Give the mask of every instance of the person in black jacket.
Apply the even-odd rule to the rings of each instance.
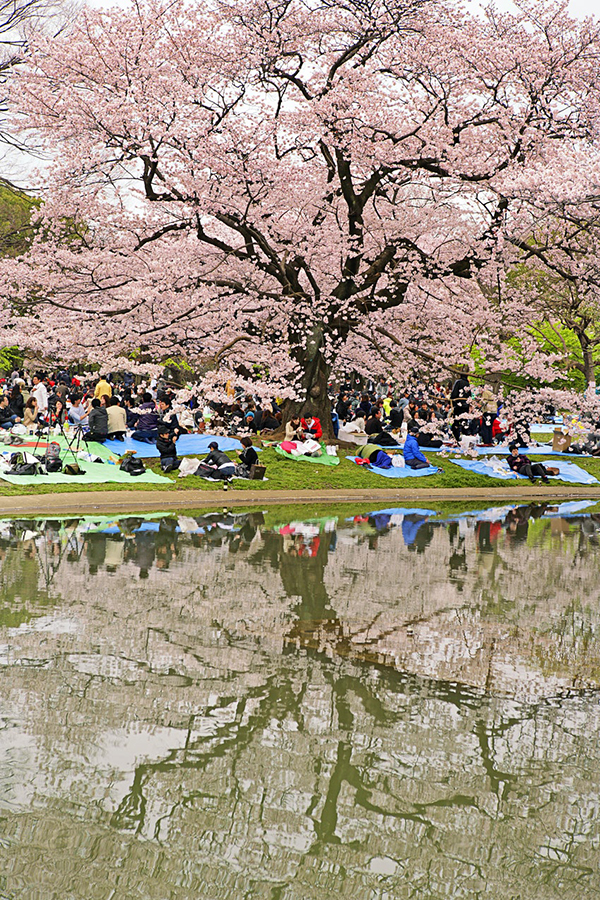
[[[228,481],[232,478],[235,473],[235,463],[228,457],[224,451],[219,450],[217,442],[213,441],[209,445],[210,452],[199,464],[194,474],[202,477],[222,480],[225,482],[224,487],[226,489]]]
[[[248,437],[242,437],[240,441],[244,449],[239,452],[240,461],[235,467],[235,477],[250,478],[250,470],[252,465],[258,463],[258,456],[256,451],[252,445],[252,440]]]
[[[101,401],[97,397],[91,400],[91,406],[88,416],[89,432],[83,436],[86,442],[92,441],[101,442],[107,441],[108,436],[108,417],[106,408],[101,405]]]
[[[380,408],[374,406],[372,414],[365,426],[365,431],[370,437],[369,443],[385,446],[398,446],[397,442],[391,434],[383,429],[382,412]]]
[[[389,424],[386,430],[395,431],[400,429],[404,420],[404,411],[398,407],[398,401],[392,400],[390,407],[389,420]]]
[[[350,415],[351,402],[346,392],[341,392],[336,405],[336,410],[339,420],[345,423]]]
[[[22,394],[20,384],[15,384],[12,388],[10,394],[9,405],[13,412],[18,418],[22,419],[24,414],[24,398]]]
[[[452,431],[457,441],[460,441],[461,435],[468,433],[469,423],[467,419],[462,417],[469,413],[470,407],[469,400],[471,396],[471,389],[467,373],[460,375],[458,379],[454,383],[451,394],[451,402],[454,421],[452,427]]]
[[[160,454],[160,464],[163,471],[168,472],[180,467],[181,461],[177,456],[176,444],[177,434],[171,431],[168,424],[159,422],[156,446]]]
[[[4,394],[0,399],[0,427],[6,430],[10,429],[13,425],[21,422],[21,418],[16,415],[9,405],[9,400],[8,395]]]

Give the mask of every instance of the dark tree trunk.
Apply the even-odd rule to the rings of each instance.
[[[334,436],[331,414],[332,407],[328,394],[328,384],[331,372],[331,368],[325,361],[322,354],[322,333],[319,328],[314,328],[312,336],[307,342],[306,348],[298,348],[294,355],[303,371],[301,382],[304,399],[299,401],[287,400],[283,407],[283,425],[293,416],[297,415],[304,417],[311,415],[318,417],[321,422],[324,440],[332,440]]]
[[[582,344],[583,358],[583,370],[587,388],[594,384],[596,380],[595,375],[595,368],[593,358],[593,351],[589,346],[584,348]]]

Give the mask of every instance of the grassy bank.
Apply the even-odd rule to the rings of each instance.
[[[448,458],[442,459],[435,453],[426,454],[432,465],[441,466],[443,471],[435,475],[421,478],[387,479],[362,468],[345,458],[351,451],[339,450],[340,464],[336,466],[326,466],[303,461],[295,462],[281,457],[270,447],[261,451],[261,462],[267,466],[267,479],[263,481],[234,480],[233,487],[245,491],[279,491],[288,492],[300,490],[314,491],[316,500],[321,490],[352,490],[387,489],[400,493],[418,488],[436,489],[483,488],[492,492],[509,486],[525,491],[531,487],[527,480],[507,481],[469,472],[453,464]],[[13,485],[0,480],[0,496],[8,497],[36,494],[53,494],[77,491],[92,492],[119,491],[126,493],[141,491],[164,492],[180,492],[192,490],[223,493],[221,485],[193,476],[181,478],[175,472],[167,475],[168,483],[154,485],[137,483],[133,476],[127,485],[109,484],[81,485],[75,476],[68,485],[45,484],[42,475],[38,484],[30,486]],[[572,461],[600,479],[600,458],[573,456]],[[160,473],[159,459],[146,460],[147,467]],[[550,484],[561,485],[565,483],[554,477]],[[231,458],[236,459],[236,454],[232,453]]]

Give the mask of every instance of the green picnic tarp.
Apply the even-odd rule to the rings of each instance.
[[[61,449],[61,460],[66,461],[73,461],[72,450],[76,455],[78,451],[88,452],[103,459],[116,461],[119,459],[118,455],[111,451],[100,442],[91,442],[87,444],[81,439],[78,444],[77,439],[66,439],[61,435],[54,436],[53,434],[40,436],[39,441],[35,435],[18,435],[19,443],[12,443],[7,441],[0,443],[0,452],[13,452],[24,451],[38,455],[43,455],[50,443],[57,443]]]
[[[168,484],[171,480],[148,469],[139,476],[132,476],[120,469],[118,465],[107,463],[91,463],[84,460],[78,459],[78,463],[85,474],[73,476],[62,473],[55,473],[39,475],[15,475],[0,471],[0,478],[12,484],[21,485],[65,484],[73,486],[80,484],[115,483],[132,485],[138,483]],[[64,462],[73,462],[72,458],[66,458]]]
[[[307,456],[296,456],[283,450],[280,445],[276,445],[274,449],[281,456],[294,461],[301,461],[323,465],[332,466],[339,465],[339,460],[337,456],[331,456],[326,453],[325,446],[322,445],[323,454],[319,457]]]

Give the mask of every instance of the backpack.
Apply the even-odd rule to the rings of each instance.
[[[43,474],[39,463],[33,463],[23,462],[13,466],[9,472],[12,475],[21,475],[26,476]]]
[[[133,476],[142,475],[146,470],[144,464],[141,459],[137,459],[133,456],[130,456],[122,460],[120,467],[121,470]]]

